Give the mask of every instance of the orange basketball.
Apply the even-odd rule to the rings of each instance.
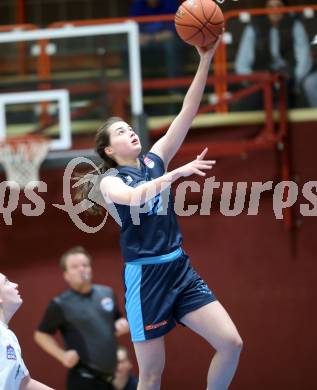
[[[219,35],[223,32],[224,24],[224,18],[221,10],[217,4],[212,0],[186,0],[179,7],[175,16],[175,26],[178,34],[188,44],[201,47],[205,47],[213,44],[217,39]]]

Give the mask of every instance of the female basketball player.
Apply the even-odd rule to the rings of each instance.
[[[198,69],[184,100],[182,108],[165,135],[154,144],[149,153],[139,158],[141,147],[138,136],[130,126],[120,118],[112,118],[99,129],[96,138],[96,149],[103,161],[103,170],[115,166],[119,174],[115,176],[106,176],[102,178],[100,187],[107,203],[113,202],[122,222],[121,231],[121,248],[125,263],[124,275],[126,306],[126,310],[139,368],[139,381],[138,390],[159,390],[165,360],[164,335],[172,329],[178,321],[206,339],[216,350],[208,372],[208,390],[227,389],[233,377],[238,363],[242,342],[235,326],[225,310],[205,283],[192,268],[188,257],[181,247],[182,237],[178,227],[172,201],[172,196],[169,195],[167,214],[163,209],[164,190],[179,178],[196,174],[204,177],[205,171],[212,168],[214,161],[205,160],[207,148],[193,161],[167,173],[167,166],[182,144],[200,104],[212,58],[217,45],[210,49],[197,48],[200,58]],[[143,206],[138,222],[132,219],[133,208]]]

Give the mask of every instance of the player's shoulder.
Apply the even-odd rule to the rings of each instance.
[[[165,170],[165,165],[163,159],[157,154],[151,151],[149,151],[144,155],[142,156],[143,162],[149,169],[153,169],[157,167],[158,167],[161,169]]]
[[[7,345],[8,342],[12,344],[14,344],[14,346],[19,348],[20,347],[18,339],[16,335],[12,330],[8,328],[3,328],[5,329],[0,329],[0,344]]]

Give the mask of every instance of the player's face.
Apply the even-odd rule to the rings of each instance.
[[[79,254],[72,254],[67,257],[65,265],[66,269],[64,272],[64,276],[65,280],[69,283],[69,285],[76,288],[77,287],[91,283],[92,271],[90,261],[85,254],[77,253]]]
[[[116,158],[127,159],[135,159],[139,154],[141,150],[141,146],[139,138],[130,125],[123,121],[119,121],[111,125],[108,130],[110,137],[110,146],[106,147],[105,150],[108,155],[116,161]]]
[[[274,8],[283,7],[284,5],[283,1],[279,0],[268,0],[266,4],[266,7],[269,8]],[[275,25],[279,24],[279,23],[283,17],[283,14],[278,13],[274,14],[276,13],[272,14],[271,14],[268,16],[272,24]]]
[[[12,306],[10,305],[19,306],[22,302],[22,300],[18,290],[18,285],[8,280],[6,276],[0,273],[0,303],[1,303],[5,306]]]

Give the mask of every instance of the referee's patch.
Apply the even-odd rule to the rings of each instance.
[[[9,344],[6,349],[7,351],[7,359],[10,360],[17,360],[16,354],[14,348]]]
[[[105,310],[109,312],[113,311],[114,307],[114,303],[113,299],[109,298],[111,297],[106,297],[101,300],[101,305],[103,308]]]

